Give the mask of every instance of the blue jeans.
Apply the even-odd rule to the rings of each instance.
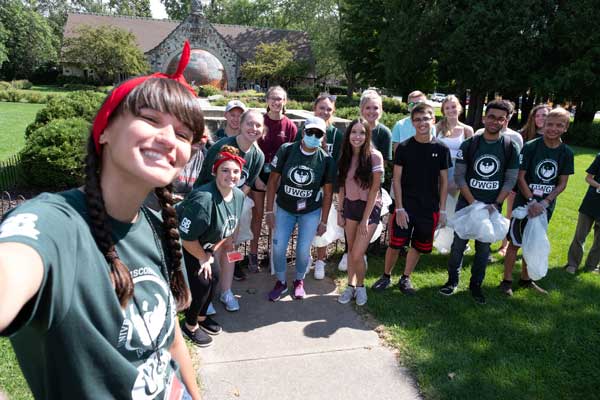
[[[320,220],[321,212],[320,208],[311,212],[304,214],[289,213],[278,206],[275,213],[275,230],[273,236],[273,259],[274,267],[277,277],[280,281],[285,282],[286,278],[286,269],[287,265],[286,252],[295,226],[298,224],[298,232],[296,244],[296,280],[304,279],[309,260],[311,244],[315,236]]]

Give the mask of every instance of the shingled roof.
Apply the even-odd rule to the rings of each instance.
[[[92,26],[111,25],[129,31],[134,34],[137,44],[145,54],[157,46],[182,22],[173,20],[160,20],[148,18],[121,16],[113,16],[89,13],[69,13],[64,29],[64,37],[74,37],[77,26],[86,25]],[[253,59],[257,45],[264,42],[269,43],[285,39],[291,44],[297,60],[312,60],[308,34],[302,31],[262,28],[234,25],[212,24],[217,31],[226,41],[233,50],[244,60]]]

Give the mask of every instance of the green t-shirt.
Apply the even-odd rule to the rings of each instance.
[[[213,139],[215,142],[228,136],[226,134],[224,128],[219,128],[213,135]]]
[[[237,142],[236,137],[227,137],[218,141],[212,145],[206,154],[199,177],[194,184],[194,188],[198,187],[214,180],[212,173],[212,167],[217,158],[219,152],[224,145],[229,145],[239,149],[239,156],[247,160],[242,169],[242,175],[237,186],[241,188],[244,184],[251,187],[258,176],[264,163],[264,154],[257,145],[251,145],[247,153],[241,150]]]
[[[600,193],[595,187],[589,186],[581,205],[579,209],[580,212],[589,216],[593,218],[600,218]],[[596,156],[596,157],[590,166],[586,171],[586,173],[593,175],[593,178],[596,182],[600,182],[600,152]]]
[[[241,190],[234,188],[232,201],[226,202],[223,198],[214,181],[196,188],[181,202],[175,205],[179,219],[179,229],[182,239],[190,241],[198,240],[204,249],[210,249],[222,239],[229,237],[234,233],[242,213],[244,194]]]
[[[281,174],[281,179],[277,194],[277,205],[283,209],[291,213],[304,214],[315,210],[321,207],[323,195],[321,188],[328,183],[333,183],[335,175],[333,160],[321,147],[311,154],[305,154],[301,148],[301,143],[295,142],[282,144],[272,161],[272,171]]]
[[[372,130],[372,137],[371,141],[375,148],[380,151],[383,157],[384,161],[384,166],[389,161],[393,161],[392,152],[392,135],[390,129],[380,123]],[[385,180],[385,173],[381,173],[381,183],[383,184]]]
[[[135,223],[124,223],[111,219],[112,233],[120,259],[129,267],[134,283],[134,297],[123,310],[116,296],[109,275],[109,266],[94,241],[87,222],[87,209],[82,192],[76,189],[58,194],[43,194],[11,211],[0,226],[0,242],[18,242],[32,247],[42,258],[44,273],[40,289],[3,334],[13,334],[10,338],[22,371],[36,399],[164,399],[178,368],[169,351],[174,338],[176,319],[176,307],[165,276],[164,255],[159,246],[163,247],[161,222],[158,216],[150,211],[140,212]]]
[[[548,148],[541,137],[528,142],[524,146],[519,158],[520,162],[519,169],[525,171],[525,179],[536,200],[540,201],[553,191],[557,184],[561,175],[570,175],[574,174],[574,155],[571,149],[563,143],[556,148]],[[528,202],[519,190],[514,203],[514,208],[524,205]],[[555,200],[549,204],[548,210],[551,214],[555,206]]]
[[[465,178],[468,186],[474,198],[479,201],[486,203],[494,203],[504,184],[505,169],[518,169],[518,157],[519,151],[517,145],[511,141],[512,149],[509,161],[505,160],[504,137],[500,136],[498,140],[493,142],[489,142],[480,136],[478,148],[473,156],[471,161],[471,165],[467,166]],[[464,157],[469,151],[469,146],[474,137],[471,137],[464,141],[461,145],[456,157],[456,164],[466,164]]]

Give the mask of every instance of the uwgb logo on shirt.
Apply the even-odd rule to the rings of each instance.
[[[489,181],[487,179],[494,176],[499,170],[501,165],[500,161],[495,155],[485,154],[477,158],[473,166],[475,174],[484,179],[480,180],[473,178],[469,181],[469,186],[476,189],[485,190],[495,190],[499,189],[499,180]]]
[[[287,174],[288,180],[295,186],[284,185],[284,190],[286,194],[294,197],[307,198],[312,196],[313,190],[301,189],[305,187],[312,185],[314,181],[314,172],[311,168],[301,165],[290,168]]]

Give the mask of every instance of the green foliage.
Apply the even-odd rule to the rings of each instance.
[[[583,123],[570,125],[568,132],[563,137],[566,143],[573,145],[583,146],[600,149],[600,123],[596,122],[597,123]]]
[[[318,88],[311,86],[295,86],[288,88],[287,93],[289,98],[300,101],[313,101],[317,97],[319,92]]]
[[[108,7],[110,8],[111,12],[117,15],[133,16],[142,17],[152,17],[149,0],[108,0]]]
[[[28,78],[35,70],[49,62],[55,62],[58,58],[59,39],[46,19],[36,12],[28,8],[19,0],[3,0],[0,9],[0,23],[4,26],[5,34],[0,36],[5,36],[4,47],[6,51],[7,60],[1,66],[0,73],[5,79]]]
[[[28,185],[40,188],[69,188],[83,184],[83,159],[85,155],[85,144],[91,125],[90,121],[80,118],[71,118],[69,119],[57,119],[38,129],[27,138],[25,147],[20,154],[21,158],[21,167],[23,171],[29,171],[23,178]]]
[[[29,103],[40,104],[48,102],[50,98],[55,97],[51,94],[45,94],[38,92],[26,90],[16,90],[12,89],[6,90],[0,90],[0,101],[6,102],[23,103]]]
[[[8,38],[9,34],[9,33],[5,28],[2,22],[0,20],[0,65],[1,67],[2,63],[8,60],[8,52],[6,46],[6,42]]]
[[[76,30],[77,36],[64,39],[63,57],[66,62],[71,63],[81,69],[93,70],[100,83],[111,83],[118,78],[119,74],[132,75],[139,75],[149,71],[149,66],[142,52],[137,46],[134,35],[128,31],[110,26],[99,26],[95,27],[81,26]]]
[[[259,80],[265,78],[274,83],[276,82],[284,85],[291,82],[296,78],[305,76],[307,70],[307,66],[294,60],[294,55],[290,45],[286,40],[272,43],[261,43],[257,47],[254,59],[248,61],[242,65],[241,70],[242,74],[249,80]]]
[[[221,94],[222,92],[221,90],[213,86],[209,85],[202,85],[197,88],[197,90],[198,96],[202,97],[206,97]]]
[[[27,80],[14,80],[9,84],[15,89],[29,89],[33,86],[32,83]]]

